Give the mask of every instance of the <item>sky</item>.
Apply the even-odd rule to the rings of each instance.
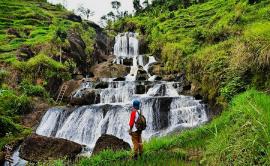
[[[108,12],[112,11],[111,2],[113,0],[46,0],[49,2],[55,4],[60,4],[58,3],[64,4],[65,7],[70,10],[77,10],[79,6],[84,5],[82,6],[89,9],[92,11],[94,11],[94,16],[91,17],[90,20],[95,22],[99,24],[100,19],[104,14],[105,16]],[[127,11],[130,13],[134,12],[132,0],[119,0],[117,1],[121,2],[121,6],[120,11]]]

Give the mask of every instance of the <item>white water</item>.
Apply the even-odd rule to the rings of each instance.
[[[139,55],[138,49],[139,44],[135,33],[125,33],[117,35],[114,50],[114,54],[116,58],[115,62],[123,64],[123,60],[128,59],[132,59],[132,64],[130,72],[126,77],[126,81],[113,81],[113,78],[103,78],[102,81],[108,83],[108,88],[96,90],[100,96],[100,103],[91,105],[78,107],[73,111],[67,111],[62,108],[52,108],[47,111],[37,129],[36,134],[67,139],[87,146],[90,153],[99,137],[103,134],[111,134],[116,136],[131,144],[131,139],[128,133],[129,126],[128,125],[131,109],[132,99],[139,99],[141,102],[141,109],[147,120],[147,127],[142,136],[145,141],[153,137],[165,135],[169,133],[200,125],[207,121],[207,116],[205,110],[205,105],[192,97],[179,95],[179,83],[169,82],[139,82],[135,81],[137,77],[139,65],[143,67],[149,77],[149,81],[154,81],[157,76],[151,76],[148,71],[149,67],[157,60],[152,56],[147,56]],[[94,83],[90,82],[82,83],[80,88],[74,93],[74,97],[81,97],[84,89],[93,89]],[[144,94],[136,94],[137,85],[148,87]]]
[[[122,33],[118,34],[115,38],[114,53],[115,57],[116,55],[116,60],[117,64],[123,63],[122,62],[122,60],[128,58],[133,58],[133,57],[138,55],[139,54],[138,51],[139,43],[137,37],[136,39],[137,35],[136,33],[126,32],[128,33]]]
[[[136,90],[138,83],[136,79],[139,66],[142,66],[152,80],[157,76],[151,76],[148,72],[149,67],[157,60],[152,56],[143,56],[138,53],[139,44],[135,33],[124,33],[116,36],[116,42],[114,48],[114,54],[116,57],[115,63],[120,63],[129,58],[133,63],[130,72],[126,77],[126,81],[112,81],[112,79],[106,78],[102,79],[109,84],[108,88],[99,90],[100,96],[100,103],[88,106],[81,106],[69,114],[58,108],[52,108],[45,114],[36,132],[41,135],[63,138],[82,144],[87,145],[91,150],[98,138],[104,133],[111,134],[123,139],[127,142],[132,143],[128,131],[129,128],[128,123],[132,100],[136,98],[140,100],[142,104],[141,109],[147,120],[147,127],[143,134],[145,141],[154,136],[166,135],[168,133],[188,127],[194,127],[207,121],[207,117],[205,111],[205,106],[192,97],[178,95],[177,86],[172,82],[157,82],[152,84],[150,88],[143,94],[136,94]],[[83,88],[93,88],[92,84],[88,83],[87,85],[83,84],[75,94],[79,97]],[[146,85],[147,83],[142,84]]]
[[[13,162],[11,165],[12,166],[25,166],[27,163],[28,162],[19,157],[19,148],[17,148],[13,154],[12,156]],[[6,162],[5,161],[4,166],[10,166],[8,162]]]

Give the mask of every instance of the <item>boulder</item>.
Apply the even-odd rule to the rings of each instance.
[[[64,95],[65,98],[69,98],[74,91],[78,89],[81,85],[81,84],[83,81],[83,79],[77,80],[74,79],[64,82],[65,85],[67,85],[67,88]]]
[[[136,80],[139,81],[144,81],[148,80],[149,77],[147,73],[143,68],[143,67],[140,66],[138,70]]]
[[[109,149],[113,151],[126,150],[130,150],[131,148],[129,144],[121,139],[118,138],[112,135],[103,134],[97,141],[93,150],[93,154],[97,154],[102,151],[105,150]]]
[[[95,104],[100,102],[100,95],[96,93],[97,92],[93,89],[86,88],[82,89],[81,89],[77,91],[75,93],[74,91],[70,100],[70,104],[73,105],[88,105]],[[76,93],[75,97],[74,95]]]
[[[128,69],[130,69],[126,66],[117,64],[114,64],[112,60],[108,60],[108,61],[98,64],[94,65],[91,69],[91,71],[97,79],[98,78],[108,78],[125,77],[128,73],[129,72]]]
[[[70,159],[74,159],[76,155],[80,153],[82,150],[83,146],[74,142],[59,138],[53,138],[42,136],[41,136],[34,134],[34,135],[27,137],[23,143],[21,145],[19,152],[19,156],[24,159],[28,161],[35,162],[50,160],[53,160],[66,157]]]

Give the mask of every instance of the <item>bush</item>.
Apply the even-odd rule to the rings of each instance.
[[[35,96],[44,97],[48,95],[46,92],[46,90],[40,85],[34,85],[29,82],[30,81],[25,80],[20,84],[20,88],[22,92],[29,96]]]
[[[0,126],[1,128],[0,133],[0,137],[4,137],[5,136],[9,133],[16,134],[18,131],[19,133],[19,130],[17,126],[13,123],[11,119],[4,117],[0,116]]]
[[[20,114],[20,115],[28,113],[33,110],[32,109],[30,98],[25,95],[19,95],[19,96],[14,92],[10,90],[2,90],[0,93],[0,110],[1,110],[5,113],[3,114],[12,115],[16,115]]]

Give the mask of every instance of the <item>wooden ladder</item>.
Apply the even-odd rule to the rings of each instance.
[[[60,91],[56,100],[57,104],[59,102],[60,103],[61,102],[68,87],[66,84],[63,84]]]

